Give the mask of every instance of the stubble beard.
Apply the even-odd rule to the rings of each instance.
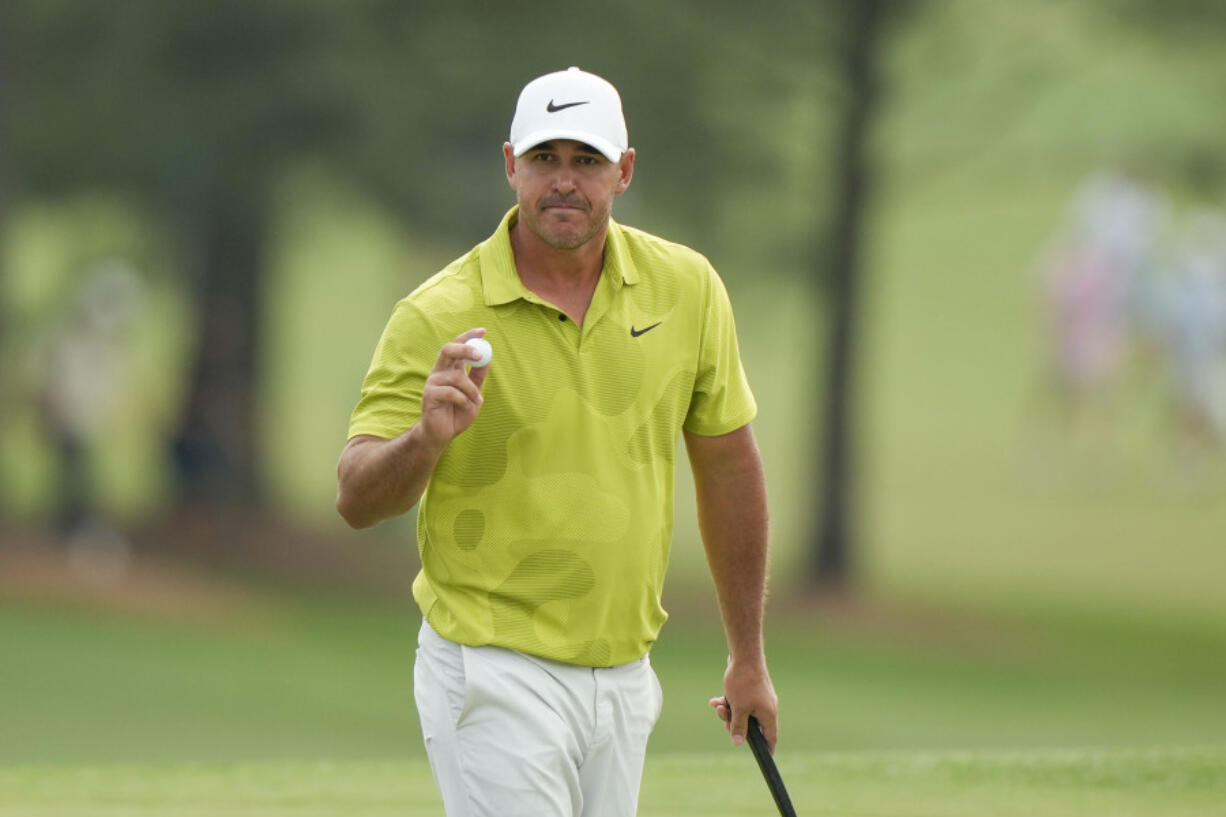
[[[588,229],[576,234],[565,229],[565,225],[555,225],[563,229],[551,229],[544,219],[536,218],[527,221],[527,226],[538,238],[551,247],[561,250],[574,250],[584,246],[602,231],[607,224],[610,217],[611,208],[593,209],[585,211],[589,219]],[[544,212],[545,208],[539,204],[536,212],[538,216]]]

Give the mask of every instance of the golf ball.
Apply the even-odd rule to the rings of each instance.
[[[480,353],[481,357],[476,360],[466,360],[467,364],[473,367],[483,367],[488,365],[492,358],[492,347],[490,343],[483,338],[479,337],[466,340],[466,346]]]

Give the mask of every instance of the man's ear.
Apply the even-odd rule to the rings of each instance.
[[[515,161],[513,147],[510,142],[505,142],[503,148],[506,177],[509,185],[514,189]]]
[[[628,188],[631,182],[633,175],[636,154],[634,148],[628,148],[623,154],[619,161],[620,178],[614,192],[618,195],[624,193]]]

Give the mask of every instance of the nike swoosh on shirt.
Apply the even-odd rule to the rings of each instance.
[[[656,323],[637,331],[632,325],[630,329],[630,333],[632,337],[638,337],[655,328],[661,325],[662,321]]]
[[[547,112],[552,113],[561,111],[569,108],[586,104],[589,104],[590,101],[582,101],[560,104],[561,105],[555,104],[552,98],[547,105]]]

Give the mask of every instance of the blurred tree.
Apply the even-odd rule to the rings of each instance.
[[[1226,28],[1226,5],[1218,0],[1112,0],[1099,6],[1099,10],[1111,18],[1160,37],[1171,38],[1175,41],[1206,40],[1211,42],[1220,40],[1221,31]]]
[[[195,356],[181,428],[174,442],[181,506],[259,505],[259,447],[255,438],[255,381],[263,293],[260,282],[269,190],[287,153],[327,141],[334,133],[327,98],[299,79],[320,38],[327,34],[332,13],[327,3],[221,1],[204,5],[136,0],[112,5],[16,0],[8,6],[8,48],[13,72],[7,133],[14,154],[22,157],[13,182],[18,196],[48,198],[95,188],[119,189],[141,203],[173,235],[199,314]]]
[[[6,140],[21,161],[13,191],[25,200],[63,197],[94,188],[122,191],[142,206],[170,235],[197,312],[196,340],[181,425],[172,443],[180,508],[259,507],[262,501],[260,444],[256,437],[256,399],[264,289],[261,284],[273,187],[295,160],[309,155],[334,164],[366,185],[421,230],[441,240],[469,241],[487,232],[510,200],[500,173],[499,147],[514,101],[507,93],[526,76],[559,67],[557,55],[533,53],[521,44],[539,25],[510,6],[487,3],[434,4],[373,0],[340,5],[322,0],[222,0],[207,4],[131,0],[112,6],[53,0],[12,0],[5,37],[14,77]],[[598,40],[583,47],[586,57],[598,63],[613,46]],[[500,64],[515,80],[490,82],[492,64]],[[457,53],[482,54],[481,60],[455,59]],[[578,20],[566,23],[577,37],[583,28]]]
[[[838,112],[838,134],[833,155],[835,169],[832,210],[823,247],[820,274],[825,277],[829,321],[828,360],[822,400],[825,408],[818,455],[820,479],[819,515],[814,533],[812,588],[839,591],[849,589],[856,535],[854,519],[856,475],[854,448],[857,435],[855,403],[856,352],[865,278],[865,227],[873,190],[872,127],[880,105],[882,63],[889,26],[901,22],[914,0],[834,0],[830,11],[838,21],[841,34],[836,40],[834,58],[839,72],[842,102]]]
[[[10,9],[5,5],[0,3],[0,430],[8,427],[7,421],[12,411],[15,362],[12,358],[14,345],[11,341],[9,311],[6,295],[6,268],[9,261],[8,241],[10,179],[11,173],[9,168],[13,154],[13,145],[9,137],[11,131],[8,123],[11,107],[9,87],[11,43]],[[3,503],[8,494],[5,489],[6,470],[0,467],[0,534],[3,533],[5,518]]]
[[[1207,46],[1221,54],[1220,44],[1226,32],[1226,3],[1216,0],[1111,0],[1094,8],[1111,25],[1125,28],[1131,34],[1183,50],[1202,50]],[[1169,133],[1160,142],[1137,149],[1124,162],[1149,172],[1158,172],[1198,195],[1214,201],[1224,192],[1222,185],[1226,175],[1226,154],[1219,134],[1180,134],[1173,136]],[[1220,58],[1215,61],[1203,60],[1205,76],[1217,82],[1217,93],[1226,96],[1226,62]]]
[[[768,15],[735,0],[675,5],[629,0],[614,36],[592,37],[590,18],[555,14],[547,23],[510,4],[463,0],[445,4],[368,0],[340,4],[323,0],[222,0],[202,5],[181,0],[131,0],[109,5],[64,0],[8,0],[5,30],[12,74],[6,140],[20,160],[12,170],[12,193],[21,200],[53,198],[99,188],[125,192],[157,220],[182,255],[178,266],[195,298],[199,323],[181,426],[173,442],[181,507],[260,506],[262,470],[255,409],[265,292],[262,282],[273,186],[302,157],[323,160],[372,191],[423,234],[465,247],[486,233],[511,200],[501,174],[499,148],[523,79],[575,63],[608,76],[623,90],[633,143],[643,145],[637,189],[649,196],[654,227],[711,252],[742,253],[756,279],[795,266],[812,239],[826,173],[838,181],[827,210],[840,214],[827,236],[821,267],[834,325],[828,386],[820,573],[830,580],[845,573],[851,532],[851,389],[861,225],[869,165],[865,146],[875,108],[876,68],[887,1],[788,3]],[[824,131],[838,131],[833,169],[822,167]],[[812,100],[815,87],[840,99],[839,116],[822,116],[826,100]]]

